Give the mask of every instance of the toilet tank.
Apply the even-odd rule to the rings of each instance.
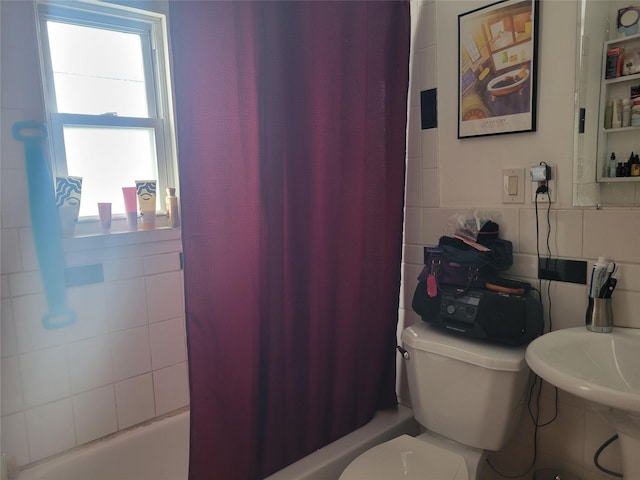
[[[509,438],[518,423],[525,400],[530,371],[525,361],[525,346],[515,347],[506,347],[463,338],[436,328],[424,322],[420,322],[403,330],[401,337],[405,349],[409,354],[405,361],[410,397],[416,420],[428,430],[469,446],[487,450],[500,450]]]

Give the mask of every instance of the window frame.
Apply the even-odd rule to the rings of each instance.
[[[78,0],[69,1],[51,0],[37,0],[36,9],[38,32],[38,44],[46,117],[48,121],[51,153],[51,168],[53,177],[68,175],[63,129],[65,125],[72,126],[130,128],[149,128],[155,131],[156,164],[158,180],[157,192],[163,192],[169,186],[178,187],[175,134],[169,58],[168,33],[165,14],[110,3]],[[109,112],[98,114],[59,113],[57,108],[51,57],[46,23],[50,20],[84,26],[103,28],[140,35],[143,42],[143,63],[147,88],[148,117],[130,117],[114,115]],[[156,207],[159,214],[166,213],[162,195],[158,193]],[[83,216],[78,221],[97,221],[98,216]],[[113,219],[126,218],[123,214],[115,214]]]

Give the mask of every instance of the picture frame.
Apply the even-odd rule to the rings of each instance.
[[[458,16],[458,51],[459,55],[458,82],[458,139],[482,136],[536,131],[537,75],[537,57],[539,0],[503,0]]]

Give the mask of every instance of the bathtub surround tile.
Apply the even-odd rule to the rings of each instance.
[[[414,44],[416,49],[426,48],[427,47],[436,45],[436,2],[420,2],[420,9],[416,20],[418,23],[417,29],[411,31],[415,32]]]
[[[67,341],[71,342],[105,334],[107,331],[107,318],[106,297],[104,284],[94,284],[90,285],[85,285],[67,289],[67,305],[76,312],[77,317],[76,322],[65,330]]]
[[[65,266],[69,268],[102,263],[105,282],[100,289],[67,288],[67,303],[78,311],[78,323],[65,329],[45,330],[40,319],[47,309],[31,226],[23,144],[14,140],[8,127],[1,131],[0,220],[0,284],[2,378],[2,449],[14,473],[21,466],[74,446],[76,433],[80,442],[111,431],[115,412],[115,385],[111,355],[110,334],[148,325],[145,276],[175,271],[181,283],[182,274],[176,264],[182,247],[179,229],[152,231],[142,235],[129,234],[67,239],[63,242]],[[2,73],[2,123],[7,126],[26,119],[45,121],[39,88],[28,87],[40,83],[36,46],[34,9],[32,2],[1,2],[3,68]],[[120,398],[124,427],[155,416],[152,374],[148,371],[146,387],[131,392],[131,397],[144,399],[146,407],[137,411],[125,402],[127,389],[120,386]],[[108,308],[106,284],[126,279],[137,279],[140,285],[138,306],[129,304],[111,315]],[[163,319],[169,321],[185,315],[182,303],[180,313]],[[179,349],[185,349],[184,333],[177,341]],[[106,402],[108,388],[113,392],[111,406]],[[147,333],[147,367],[151,357]],[[143,320],[141,324],[129,323],[131,318]],[[175,352],[173,344],[164,353]],[[92,406],[100,406],[100,411],[91,411]],[[111,324],[118,326],[117,330],[108,330]]]
[[[148,324],[147,311],[147,300],[145,281],[143,277],[129,279],[110,282],[106,284],[109,331],[114,332],[141,326]]]
[[[149,328],[147,326],[118,332],[110,335],[111,353],[113,364],[113,376],[116,381],[122,380],[142,374],[151,371],[151,358],[149,338]]]
[[[119,382],[115,384],[118,425],[119,429],[123,429],[154,417],[155,413],[152,375],[150,373]]]
[[[20,465],[26,464],[30,462],[29,453],[29,449],[27,441],[27,434],[25,417],[24,413],[20,412],[12,415],[2,416],[1,422],[2,444],[2,450],[5,455],[8,468],[15,469]]]
[[[2,247],[0,251],[0,257],[1,271],[5,274],[19,272],[22,270],[22,265],[20,257],[20,247],[18,229],[16,228],[3,228],[1,232],[0,240]]]
[[[64,342],[64,330],[47,330],[43,328],[41,318],[48,310],[45,296],[42,294],[19,297],[13,297],[13,303],[14,321],[16,328],[18,347],[19,353],[24,353],[61,344]]]
[[[182,286],[182,278],[180,272],[179,271],[150,276],[146,277],[147,299],[147,303],[150,323],[166,320],[184,315],[184,298]]]
[[[10,293],[9,276],[7,275],[2,274],[1,276],[0,274],[0,297],[3,299],[11,297]]]
[[[13,309],[11,300],[7,298],[3,298],[0,302],[0,329],[1,353],[2,357],[17,355],[18,351],[15,324],[13,316]]]
[[[76,438],[78,444],[83,444],[114,432],[118,429],[116,410],[115,393],[113,385],[109,385],[97,389],[74,396],[72,400],[74,414]]]
[[[421,162],[420,159],[409,159],[407,162],[407,171],[405,189],[405,205],[409,207],[420,207],[422,203],[422,195],[423,183],[421,175],[413,175],[409,173],[412,171],[422,171],[419,167]]]
[[[426,207],[437,207],[439,204],[439,194],[438,173],[437,169],[422,169],[422,183],[423,187],[422,194],[422,204]]]
[[[102,336],[88,339],[73,343],[68,346],[68,356],[70,373],[71,391],[74,393],[84,392],[113,382],[113,374],[109,336]]]
[[[67,399],[46,404],[26,411],[26,418],[28,441],[31,461],[36,461],[54,454],[76,446],[75,435],[73,429],[68,427],[73,424],[73,415],[71,401],[68,397]]]
[[[438,129],[427,129],[420,131],[421,150],[423,154],[423,169],[438,169],[438,143],[437,141]]]
[[[408,161],[407,170],[409,172],[414,171],[410,169],[420,165],[422,156],[421,154],[420,137],[419,133],[421,128],[420,109],[417,107],[410,107],[408,111],[408,130],[410,133],[407,139],[407,157]]]
[[[148,242],[140,244],[140,251],[139,255],[143,257],[181,251],[182,245],[180,238],[181,233],[180,229],[171,229],[167,230],[156,230],[155,232],[158,234],[162,233],[162,239],[157,239],[160,241]],[[174,238],[169,241],[168,237]],[[152,231],[147,233],[152,233]]]
[[[176,252],[172,251],[173,252],[157,255],[147,256],[143,258],[144,264],[144,271],[145,275],[152,275],[180,270],[180,254]]]
[[[104,261],[103,266],[105,281],[110,282],[117,280],[121,280],[145,276],[144,275],[144,270],[143,259],[139,257],[131,257],[127,258],[120,258]]]
[[[19,359],[25,406],[31,407],[67,397],[70,393],[70,383],[66,347],[60,346],[21,355]]]
[[[31,225],[30,220],[30,212],[28,202],[16,201],[16,199],[21,199],[28,190],[27,186],[26,173],[25,169],[3,169],[0,179],[0,209],[1,213],[0,217],[2,224],[2,229],[20,227],[26,227]],[[5,85],[3,85],[2,95],[6,90]],[[3,51],[3,65],[5,60]],[[3,68],[3,72],[7,70],[7,68]]]
[[[2,410],[2,415],[5,415],[17,412],[23,409],[24,405],[19,364],[18,356],[4,357],[1,363],[1,376],[2,382],[1,397],[1,401],[0,405]]]
[[[161,415],[185,406],[189,404],[189,394],[188,371],[186,362],[163,369],[154,371],[153,377],[155,396],[156,415]]]
[[[24,271],[32,271],[39,270],[39,265],[36,252],[32,229],[30,228],[19,228],[20,250],[23,268]]]
[[[408,244],[414,244],[418,245],[422,244],[422,217],[424,209],[415,207],[405,207],[405,220],[403,236],[404,234],[404,242]]]
[[[151,349],[152,368],[155,370],[186,361],[186,341],[185,326],[183,318],[179,318],[151,324],[149,328]]]
[[[44,291],[42,282],[42,278],[39,271],[31,271],[29,272],[22,272],[9,275],[10,287],[13,296],[20,296],[41,293]]]

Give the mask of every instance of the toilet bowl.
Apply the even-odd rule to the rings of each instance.
[[[470,480],[476,478],[481,463],[486,455],[484,451],[453,444],[445,439],[440,439],[428,432],[416,437],[403,435],[372,448],[355,459],[343,472],[339,480],[391,480],[395,479],[412,480]]]
[[[418,480],[476,480],[488,451],[501,449],[515,428],[524,404],[530,371],[524,359],[525,347],[509,347],[494,345],[452,335],[423,322],[404,329],[402,335],[410,397],[415,418],[425,429],[424,433],[416,437],[403,435],[374,447],[353,460],[342,473],[339,480]]]

